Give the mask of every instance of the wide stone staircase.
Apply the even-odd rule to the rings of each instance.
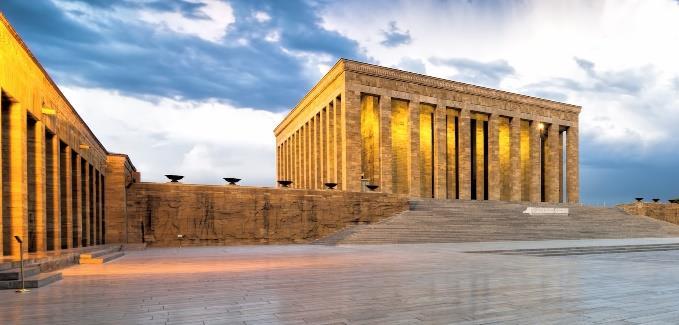
[[[632,238],[657,237],[679,237],[679,226],[647,217],[630,215],[620,209],[561,204],[540,204],[488,201],[439,200],[421,199],[410,201],[410,209],[394,216],[373,224],[351,226],[313,243],[326,245],[345,244],[427,243],[443,243],[466,242],[536,240]],[[530,215],[522,213],[528,206],[547,207],[569,207],[569,215]]]

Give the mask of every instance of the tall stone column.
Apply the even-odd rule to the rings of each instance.
[[[327,152],[326,161],[327,164],[326,169],[327,170],[326,181],[331,182],[337,183],[336,168],[336,158],[337,156],[335,148],[335,138],[336,134],[335,127],[335,103],[333,99],[333,102],[329,105],[327,110],[326,129],[326,138],[325,136]]]
[[[27,112],[21,105],[16,103],[9,106],[8,126],[2,131],[8,132],[9,148],[9,152],[3,152],[3,158],[9,159],[9,184],[5,184],[4,189],[8,190],[10,201],[2,204],[7,204],[9,215],[3,215],[5,226],[9,225],[9,230],[4,232],[10,236],[8,254],[17,257],[20,255],[20,245],[12,236],[19,236],[24,240],[23,250],[28,252],[28,201],[27,190],[28,186],[27,147]]]
[[[391,137],[392,133],[391,129],[392,111],[391,97],[383,95],[379,97],[379,112],[380,120],[379,124],[380,128],[379,130],[380,142],[379,150],[380,160],[380,169],[381,173],[380,178],[381,183],[380,186],[382,192],[389,193],[393,192],[392,187],[393,183],[392,162],[393,154]]]
[[[540,126],[542,124],[538,121],[533,120],[530,125],[530,154],[532,169],[531,167],[530,196],[530,202],[541,202],[541,191],[542,187],[541,182],[541,134],[542,130]]]
[[[309,154],[308,149],[308,133],[309,129],[308,122],[304,124],[301,140],[302,138],[302,154],[303,152],[302,168],[303,188],[308,189],[309,178],[308,171],[309,173],[308,158]]]
[[[91,220],[90,229],[91,227],[90,236],[90,245],[99,245],[99,240],[98,233],[99,235],[98,223],[99,217],[98,212],[98,197],[97,170],[92,167],[89,167],[90,173],[89,177],[90,183],[90,207],[91,211],[90,212]]]
[[[90,219],[90,179],[90,172],[89,163],[85,160],[81,158],[81,161],[84,162],[83,171],[82,173],[83,177],[82,181],[83,217],[83,246],[91,246],[90,227],[91,226]]]
[[[579,142],[578,127],[572,126],[568,128],[566,135],[567,139],[566,151],[567,157],[567,167],[566,174],[568,203],[579,203]]]
[[[307,147],[307,142],[308,140],[307,133],[309,130],[309,126],[305,123],[303,123],[299,138],[300,142],[300,165],[299,163],[300,169],[300,175],[299,175],[301,183],[300,182],[301,188],[307,188],[307,172],[310,170],[307,166],[307,154],[308,156]]]
[[[462,109],[460,113],[458,134],[459,138],[459,147],[458,151],[459,157],[458,161],[459,163],[459,197],[463,200],[471,200],[471,146],[470,131],[471,133],[470,124],[470,113],[469,109]]]
[[[60,151],[61,178],[60,185],[61,189],[60,193],[61,209],[61,242],[60,247],[63,249],[68,249],[73,248],[73,205],[72,160],[72,154],[70,146],[64,146]]]
[[[488,187],[488,200],[500,200],[501,192],[500,175],[501,177],[500,162],[499,133],[499,117],[496,113],[489,116],[488,129],[488,172],[488,184],[485,185]]]
[[[521,201],[522,178],[521,171],[520,151],[521,129],[521,121],[519,117],[512,117],[510,123],[510,196],[510,201]]]
[[[307,159],[309,172],[308,173],[308,189],[316,189],[316,179],[315,156],[315,144],[314,146],[316,136],[315,131],[316,127],[315,125],[316,119],[314,114],[309,121],[308,140],[308,152],[309,154]]]
[[[327,181],[328,177],[326,168],[328,164],[324,161],[327,159],[326,145],[325,147],[326,141],[325,142],[326,133],[325,128],[327,124],[326,120],[328,119],[327,110],[324,106],[320,112],[318,116],[318,133],[316,141],[318,141],[318,155],[316,159],[318,163],[318,188],[323,190],[323,184]]]
[[[54,250],[60,250],[61,246],[61,199],[60,144],[58,137],[54,134],[47,138],[47,164],[46,169],[47,179],[46,183],[47,193],[47,204],[46,209],[49,228],[48,230],[51,235],[47,237],[51,240],[48,244],[48,248]]]
[[[456,120],[459,119],[459,114],[454,110],[450,109],[446,109],[446,168],[447,176],[446,174],[447,199],[456,199],[458,196],[458,178],[457,174],[458,168],[458,159],[457,155],[458,149],[458,135],[459,128]]]
[[[83,182],[82,159],[80,155],[76,154],[73,160],[73,172],[74,176],[72,179],[74,183],[73,192],[74,209],[73,214],[75,222],[73,226],[74,228],[74,234],[73,238],[74,242],[73,247],[83,247],[83,190]]]
[[[420,147],[419,149],[420,139],[419,129],[420,123],[420,103],[412,100],[409,103],[409,120],[408,124],[410,129],[410,153],[409,157],[410,175],[409,179],[410,183],[410,197],[421,197],[420,188],[420,177],[421,179],[419,163],[420,159],[419,157]]]
[[[344,97],[340,97],[335,99],[335,127],[336,133],[335,142],[336,164],[336,174],[338,186],[336,187],[339,189],[346,190],[345,180],[346,178],[346,163],[345,165],[346,157],[346,132],[345,134],[346,124],[345,115],[346,107]]]
[[[307,162],[308,173],[307,186],[308,189],[315,189],[315,150],[314,146],[315,132],[315,115],[310,118],[309,123],[309,128],[307,132],[308,139],[307,144],[308,151]]]
[[[558,165],[559,163],[558,172],[558,202],[563,203],[564,201],[564,158],[563,154],[564,148],[564,133],[559,130],[558,135],[559,133],[558,142]]]
[[[104,244],[105,240],[104,231],[105,233],[104,224],[105,224],[104,217],[104,194],[103,196],[104,190],[104,178],[101,172],[97,171],[97,186],[98,192],[97,196],[98,200],[97,206],[98,222],[98,232],[99,244]]]
[[[307,144],[308,150],[307,164],[308,168],[308,175],[307,188],[311,189],[315,189],[315,155],[314,151],[315,151],[314,147],[315,129],[315,115],[309,119],[308,140]]]
[[[320,147],[320,113],[318,113],[314,116],[313,123],[314,126],[312,130],[313,131],[312,144],[313,148],[312,153],[313,166],[314,176],[313,178],[314,184],[313,188],[318,190],[322,188],[321,185],[321,179],[320,160],[321,156]]]
[[[34,224],[32,229],[34,238],[30,238],[31,224],[29,219],[29,252],[31,248],[36,252],[46,252],[47,234],[46,209],[45,203],[46,199],[45,186],[46,173],[45,164],[45,131],[44,124],[40,121],[35,121],[29,130],[28,143],[28,159],[29,176],[28,179],[29,218],[32,216]]]
[[[476,136],[476,143],[471,145],[474,145],[476,150],[475,152],[476,160],[476,200],[485,200],[485,189],[488,184],[486,184],[485,171],[485,149],[486,135],[484,131],[484,121],[481,119],[476,119],[476,131],[475,129]]]
[[[558,151],[559,147],[558,143],[559,137],[559,125],[553,123],[548,128],[548,133],[545,151],[545,186],[546,202],[558,203],[559,183],[558,177],[559,171]]]
[[[298,140],[298,131],[294,131],[292,138],[292,162],[291,166],[292,168],[292,172],[293,188],[298,188],[300,184],[300,180],[298,174],[298,167],[299,169],[298,163],[299,159]]]
[[[300,139],[299,137],[300,143],[300,172],[299,176],[300,180],[300,188],[306,188],[306,129],[306,125],[303,124],[302,128],[300,130]]]
[[[447,199],[447,149],[446,126],[446,105],[437,105],[434,111],[434,130],[432,130],[434,135],[434,147],[432,148],[434,151],[434,197],[440,199]]]
[[[358,91],[346,90],[346,96],[344,96],[344,107],[342,108],[344,136],[342,150],[344,157],[345,170],[344,171],[345,190],[355,192],[361,191],[361,136],[360,131],[361,95]]]
[[[287,163],[287,169],[286,167],[287,172],[286,179],[289,180],[293,180],[294,176],[293,175],[294,166],[293,159],[293,152],[294,148],[294,143],[293,138],[294,140],[294,134],[293,134],[288,138],[286,147]]]
[[[5,128],[5,121],[4,121],[6,114],[8,117],[8,112],[6,112],[4,108],[6,104],[4,99],[2,96],[2,88],[0,88],[0,183],[4,182],[3,181],[3,173],[8,173],[9,171],[4,171],[5,167],[5,161],[2,159],[7,159],[8,153],[3,152],[5,147],[3,144],[6,140],[4,139],[6,131]],[[7,214],[3,207],[8,203],[5,201],[3,205],[3,192],[5,191],[3,184],[0,184],[0,258],[5,254],[5,244],[3,224],[5,221],[4,215]],[[9,243],[7,248],[9,251]],[[6,238],[9,240],[10,238]]]

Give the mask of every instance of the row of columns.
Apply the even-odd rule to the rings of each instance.
[[[282,180],[292,180],[292,188],[315,189],[323,189],[325,183],[336,183],[338,189],[344,189],[346,185],[344,180],[346,175],[343,171],[343,143],[344,135],[343,128],[344,110],[341,95],[329,100],[325,106],[301,122],[298,128],[277,145],[277,179]]]
[[[11,101],[9,97],[0,91],[1,116],[0,123],[0,156],[2,187],[0,187],[0,203],[2,214],[0,222],[0,250],[4,256],[19,256],[19,245],[14,236],[22,237],[24,251],[38,253],[100,244],[104,244],[105,232],[104,191],[104,175],[77,152],[60,140],[57,134],[46,128],[43,122],[32,117],[20,103]]]
[[[322,189],[324,181],[339,183],[338,189],[360,191],[360,178],[379,185],[382,192],[395,193],[418,197],[544,202],[579,202],[578,137],[577,124],[560,125],[554,120],[527,115],[522,117],[505,111],[501,114],[473,111],[467,108],[453,108],[441,105],[348,91],[345,104],[338,97],[317,112],[311,112],[277,147],[277,176],[279,180],[293,180],[293,188]]]
[[[577,126],[562,126],[551,120],[527,119],[517,116],[487,113],[403,100],[382,96],[361,94],[362,175],[368,174],[371,182],[379,184],[384,192],[393,192],[416,197],[431,197],[445,199],[465,199],[546,202],[579,202],[578,142]],[[400,115],[399,110],[405,104],[408,108],[407,130],[402,122],[395,123],[392,119]],[[368,120],[376,100],[379,100],[378,125]],[[407,144],[398,143],[395,139],[406,131],[410,138]],[[379,134],[379,150],[375,151],[372,144],[375,133]],[[379,160],[378,172],[372,172],[374,160]],[[405,191],[401,183],[408,181],[409,189]],[[409,146],[407,154],[402,151],[405,146]],[[371,132],[367,128],[376,128]],[[399,161],[407,162],[400,165]]]

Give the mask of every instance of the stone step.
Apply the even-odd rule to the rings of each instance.
[[[658,251],[666,251],[679,250],[679,244],[652,244],[648,245],[633,245],[611,246],[572,247],[555,248],[533,249],[504,250],[482,251],[473,251],[467,253],[487,253],[492,254],[515,255],[543,256],[562,256],[579,255],[600,254],[623,253]]]
[[[581,205],[516,203],[489,201],[441,201],[424,199],[410,201],[410,210],[404,212],[376,223],[359,227],[353,226],[325,238],[318,240],[319,244],[395,243],[462,242],[513,240],[584,239],[605,238],[674,237],[679,237],[679,226],[650,218],[630,215],[617,208],[586,207]],[[532,206],[559,207],[569,207],[569,215],[550,215],[532,216],[522,213],[528,205]]]
[[[19,280],[21,276],[20,268],[11,269],[0,271],[0,281],[4,281]],[[30,267],[24,267],[24,276],[28,278],[28,277],[36,275],[40,273],[40,268],[35,266]]]
[[[81,258],[89,259],[98,257],[109,254],[113,252],[115,252],[120,251],[121,247],[118,245],[114,246],[108,247],[107,248],[99,249],[89,252],[80,254],[80,258],[83,259]]]
[[[107,254],[91,258],[82,258],[81,256],[80,263],[81,264],[102,264],[118,258],[124,256],[124,252],[120,251],[114,251]]]
[[[25,284],[25,288],[39,288],[60,280],[62,279],[62,274],[59,272],[52,272],[50,273],[42,273],[26,278],[24,282]],[[0,281],[0,289],[17,289],[21,288],[21,280],[12,280],[10,281]]]

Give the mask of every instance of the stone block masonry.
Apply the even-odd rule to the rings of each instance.
[[[645,216],[679,225],[679,204],[661,203],[635,202],[634,203],[622,204],[617,206],[629,214]]]
[[[107,217],[104,188],[111,193],[124,193],[125,189],[121,182],[106,183],[107,173],[122,174],[124,165],[107,166],[108,152],[78,114],[3,15],[0,13],[0,163],[0,212],[0,257],[18,258],[21,248],[13,236],[19,236],[24,240],[23,252],[40,254],[51,252],[57,255],[61,250],[105,244]],[[120,207],[124,200],[111,203],[112,207]],[[116,241],[121,239],[112,237]]]
[[[205,185],[192,185],[172,183],[137,183],[130,186],[127,193],[127,243],[136,243],[145,241],[152,246],[179,246],[178,234],[183,236],[182,245],[206,246],[210,245],[267,244],[280,243],[304,243],[333,233],[348,225],[372,223],[408,209],[407,196],[379,193],[346,192],[335,190],[307,190]]]
[[[451,81],[345,59],[341,59],[301,100],[275,129],[277,149],[277,179],[292,180],[294,189],[317,189],[321,182],[336,182],[343,191],[364,191],[361,180],[376,184],[382,192],[429,198],[547,202],[579,202],[579,106]],[[310,131],[321,112],[340,113],[331,126],[337,138],[322,137]],[[337,153],[330,159],[318,159],[319,153],[306,145],[319,143]]]

